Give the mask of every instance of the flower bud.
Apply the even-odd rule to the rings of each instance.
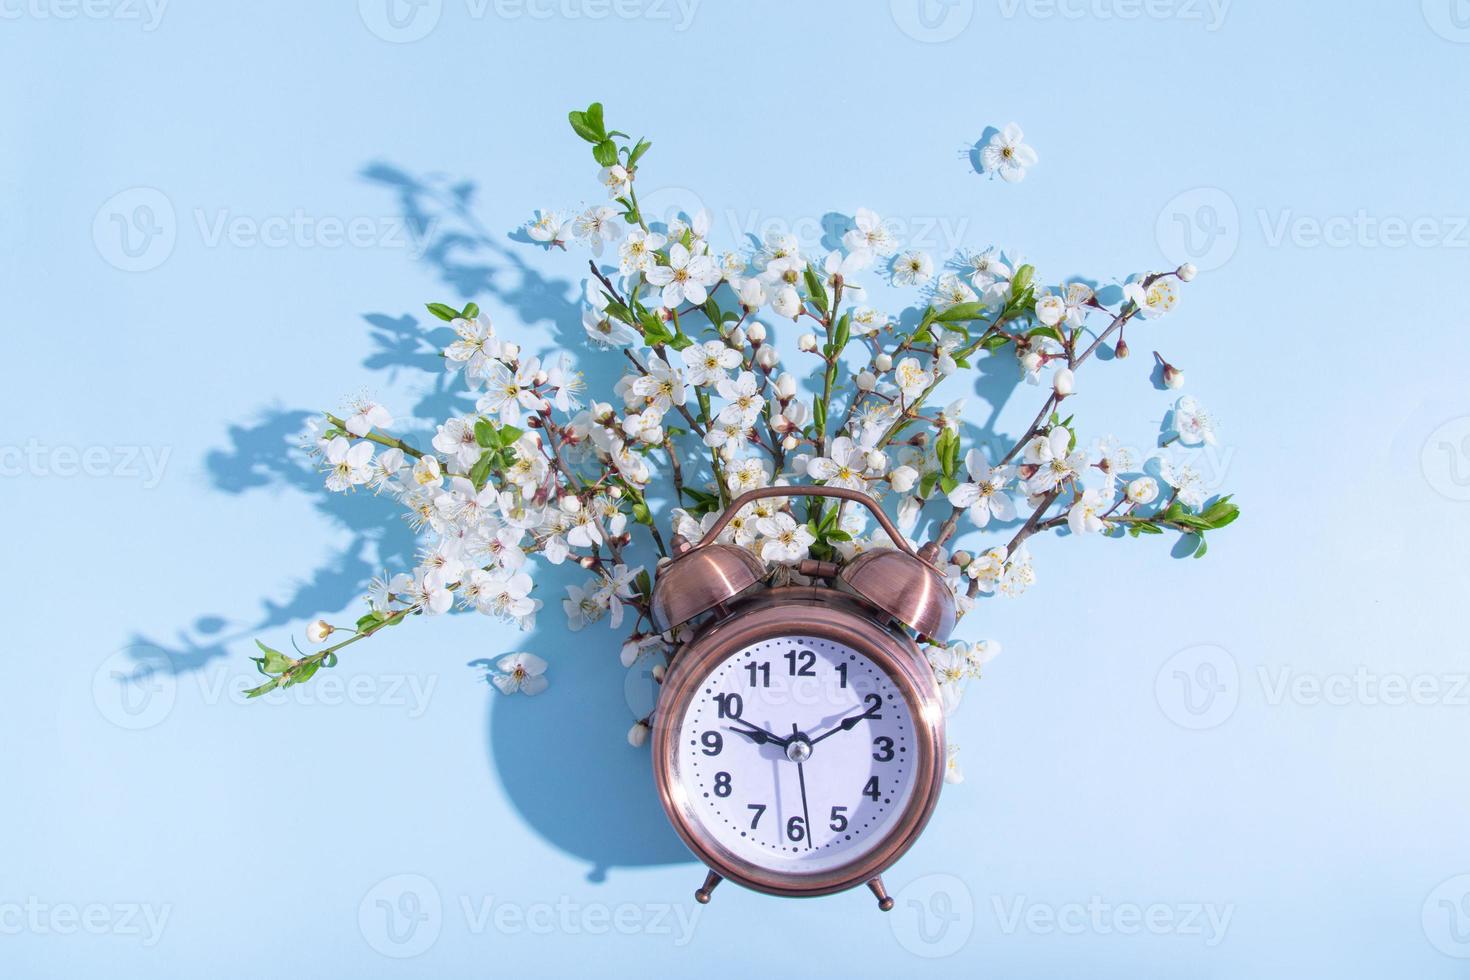
[[[862,370],[856,377],[855,381],[857,388],[861,391],[870,391],[876,386],[877,380],[876,376],[871,372],[867,370]]]
[[[327,623],[321,619],[309,623],[306,629],[306,634],[309,641],[313,643],[320,643],[325,641],[334,631],[334,627]]]
[[[880,372],[886,372],[892,369],[893,365],[892,357],[886,353],[881,353],[875,356],[873,364]]]
[[[951,557],[952,562],[960,568],[966,568],[973,560],[973,555],[966,551],[961,550],[955,552]]]
[[[502,358],[508,362],[517,359],[520,351],[519,345],[513,342],[507,342],[502,347]]]
[[[774,347],[767,345],[758,349],[755,356],[755,361],[758,366],[768,371],[776,366],[779,362],[779,355]]]
[[[647,741],[650,729],[646,721],[640,720],[633,725],[630,729],[627,736],[627,740],[630,746],[637,748],[642,747]]]
[[[561,497],[559,501],[559,506],[562,511],[567,514],[577,514],[582,508],[582,503],[577,496],[568,494]]]
[[[1066,367],[1057,369],[1053,377],[1053,387],[1059,399],[1073,394],[1075,388],[1074,372]]]
[[[1038,370],[1042,363],[1042,359],[1039,353],[1033,351],[1027,353],[1020,358],[1020,363],[1024,371],[1029,374]]]
[[[868,451],[866,455],[866,461],[868,469],[881,474],[886,468],[887,464],[887,457],[882,451],[875,449]]]
[[[817,340],[814,334],[810,333],[804,333],[798,339],[798,349],[804,352],[815,352],[817,349]]]
[[[766,340],[767,334],[767,330],[764,324],[757,321],[751,323],[748,328],[744,328],[745,334],[753,344],[758,344],[762,343]]]
[[[1193,280],[1197,273],[1197,269],[1194,264],[1186,262],[1177,269],[1176,274],[1179,279],[1184,282],[1189,282]]]
[[[620,499],[623,495],[623,489],[619,486],[615,485],[609,488],[608,492],[611,498],[615,500]]]
[[[534,376],[534,383],[537,385],[543,385],[547,383],[548,375],[545,371],[538,370]]]
[[[794,450],[798,447],[800,443],[798,439],[795,435],[789,434],[782,440],[782,446],[784,450],[789,452]]]
[[[1114,351],[1115,357],[1122,359],[1128,357],[1130,350],[1125,341],[1120,337],[1115,347]]]
[[[744,348],[750,335],[750,331],[740,327],[734,327],[727,336],[727,340],[731,346],[737,349]],[[752,324],[753,328],[759,324]]]
[[[1128,484],[1126,490],[1126,497],[1132,504],[1148,504],[1157,498],[1159,490],[1157,482],[1152,477],[1144,476],[1135,479]]]
[[[1165,386],[1170,389],[1178,389],[1184,385],[1184,372],[1166,361],[1155,350],[1154,355],[1161,368],[1162,380]]]
[[[795,396],[797,384],[796,380],[790,372],[783,372],[777,377],[775,385],[778,397],[783,401],[788,400]]]
[[[656,664],[651,671],[651,675],[655,681],[661,684],[666,672],[666,666],[663,664]]]
[[[890,484],[896,492],[905,493],[912,489],[917,480],[918,474],[914,468],[906,465],[901,465],[893,469],[887,476]]]

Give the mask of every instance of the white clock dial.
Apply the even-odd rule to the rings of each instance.
[[[765,868],[791,873],[828,871],[858,858],[883,841],[912,797],[919,742],[909,704],[895,681],[875,661],[842,643],[806,636],[781,636],[753,644],[717,663],[699,686],[679,724],[679,780],[693,815],[711,835],[737,856]]]

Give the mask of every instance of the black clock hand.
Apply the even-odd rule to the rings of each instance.
[[[835,727],[811,740],[813,745],[830,736],[840,731],[849,731],[862,721],[871,717],[877,713],[882,706],[881,700],[876,704],[859,714],[845,718]]]
[[[784,748],[790,740],[776,735],[764,729],[747,722],[743,719],[736,718],[731,720],[738,724],[748,726],[744,728],[731,728],[731,730],[748,737],[757,744],[772,743]]]
[[[812,829],[809,815],[804,776],[804,764],[798,760],[797,765],[803,812],[804,831],[808,849],[812,848]],[[795,738],[798,733],[797,725],[793,724],[793,734],[790,738]]]

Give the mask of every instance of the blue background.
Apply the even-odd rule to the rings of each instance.
[[[1466,976],[1470,946],[1465,612],[1470,464],[1464,163],[1470,136],[1454,109],[1470,81],[1470,21],[1451,3],[1229,4],[1221,21],[1202,4],[1112,4],[700,2],[687,25],[673,4],[535,6],[430,3],[393,28],[378,3],[170,3],[154,23],[141,8],[31,0],[3,5],[0,177],[4,378],[0,393],[9,584],[0,703],[0,971],[10,976],[300,976],[713,975]],[[1036,541],[1037,585],[1019,602],[986,601],[965,629],[1005,644],[950,725],[966,766],[922,840],[887,877],[901,904],[886,920],[865,893],[782,903],[726,885],[682,935],[700,875],[656,808],[645,756],[622,743],[630,717],[612,632],[566,633],[551,609],[528,639],[472,615],[414,623],[354,648],[336,671],[277,703],[243,704],[253,636],[283,644],[311,618],[355,616],[363,581],[410,544],[372,497],[329,498],[285,451],[305,415],[368,388],[404,417],[445,402],[422,302],[475,300],[532,349],[574,349],[597,384],[614,370],[583,347],[575,303],[581,256],[544,253],[506,237],[536,208],[596,200],[595,169],[564,113],[598,97],[614,126],[655,140],[639,184],[671,206],[694,196],[714,212],[717,243],[768,222],[812,230],[826,213],[868,206],[942,247],[998,245],[1037,264],[1043,279],[1119,277],[1193,257],[1203,270],[1170,318],[1129,330],[1135,357],[1082,371],[1075,406],[1083,432],[1150,446],[1171,397],[1148,382],[1153,348],[1180,366],[1221,427],[1212,472],[1246,510],[1200,562],[1172,558],[1169,539]],[[550,659],[552,687],[539,701],[501,698],[465,663],[525,645]],[[968,152],[987,127],[1021,123],[1041,163],[1015,187],[977,176]],[[293,216],[367,223],[366,241],[340,245],[321,227],[267,245],[249,234]],[[987,387],[1011,435],[1035,412],[1033,391]],[[125,911],[142,906],[169,918],[151,946]],[[1415,243],[1373,231],[1364,219],[1422,223]],[[92,476],[69,470],[67,449],[97,449]],[[128,461],[144,451],[168,456],[157,480]],[[96,905],[97,929],[66,928],[69,916]],[[1408,704],[1371,684],[1418,684]],[[1221,936],[1192,908],[1230,915]],[[985,423],[991,405],[971,391],[970,418]],[[1155,932],[1129,919],[1157,904]]]

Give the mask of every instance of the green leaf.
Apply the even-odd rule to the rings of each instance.
[[[651,526],[652,522],[652,517],[650,509],[645,502],[640,500],[635,502],[632,507],[632,516],[637,523]]]
[[[513,445],[524,434],[524,430],[510,425],[502,425],[498,428],[499,442],[499,448],[507,448]]]
[[[939,472],[930,472],[925,474],[920,483],[920,495],[926,497],[930,494],[941,476]]]
[[[951,323],[979,319],[985,314],[985,304],[977,301],[959,303],[938,314],[936,318],[940,323]]]
[[[462,316],[467,319],[477,317],[480,309],[476,303],[471,302],[467,304],[462,312]]]
[[[593,129],[599,134],[605,134],[605,127],[603,113],[603,105],[599,102],[593,102],[588,107],[585,113],[585,120],[588,126]]]
[[[430,303],[425,306],[433,315],[446,322],[451,321],[461,316],[460,312],[451,307],[441,303]]]
[[[808,263],[804,270],[804,280],[812,303],[824,314],[828,312],[828,299],[825,288],[812,265]]]
[[[482,453],[480,458],[469,472],[468,476],[478,491],[483,489],[488,481],[490,473],[496,460],[497,453],[487,451]]]
[[[941,490],[947,496],[955,490],[959,484],[958,480],[952,475],[945,475],[940,479],[939,484]]]
[[[568,114],[569,121],[576,134],[588,142],[596,144],[605,139],[601,122],[599,109],[599,117],[595,126],[589,121],[588,113],[579,111],[573,111]]]
[[[1062,338],[1058,331],[1052,327],[1043,325],[1035,328],[1028,332],[1028,337],[1034,338],[1039,337],[1047,337],[1061,342]]]
[[[628,168],[634,167],[651,146],[651,142],[645,139],[640,139],[633,148],[628,157]]]
[[[499,434],[491,421],[481,416],[475,423],[474,432],[477,444],[483,448],[497,449],[501,444]]]
[[[833,345],[837,353],[841,353],[849,342],[851,330],[851,313],[844,313],[839,320],[834,335]]]
[[[604,140],[594,145],[593,155],[597,163],[604,167],[610,167],[618,163],[617,149],[616,144],[610,140]]]
[[[1030,289],[1035,274],[1034,265],[1024,264],[1016,269],[1011,281],[1012,296],[1019,295]]]
[[[276,650],[266,646],[261,641],[255,640],[257,645],[264,655],[262,666],[268,673],[277,674],[286,671],[298,662]]]
[[[1198,534],[1198,546],[1192,556],[1197,559],[1203,557],[1206,553],[1208,548],[1206,540],[1203,534]]]
[[[1010,341],[1006,335],[997,333],[987,336],[981,343],[982,348],[992,352],[1004,346]]]
[[[668,343],[674,350],[679,351],[683,350],[693,345],[694,341],[686,335],[681,332],[675,334],[669,339]]]

